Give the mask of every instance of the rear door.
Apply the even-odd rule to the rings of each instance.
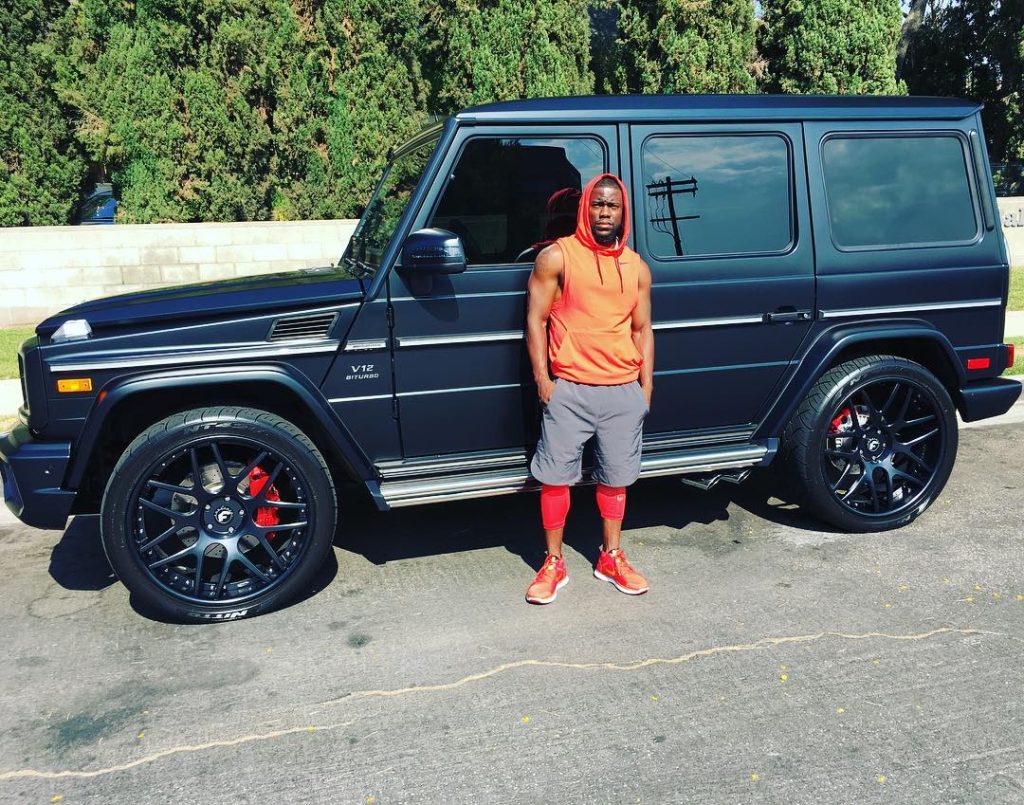
[[[429,226],[444,228],[461,236],[469,265],[464,273],[416,279],[393,269],[387,279],[394,312],[394,365],[403,452],[406,458],[469,452],[522,452],[536,439],[539,408],[525,341],[526,287],[536,254],[545,243],[574,231],[579,190],[594,174],[618,168],[616,131],[614,126],[481,127],[462,128],[448,154],[430,195],[413,224],[413,230]]]
[[[810,232],[801,124],[772,122],[767,125],[750,124],[638,125],[630,128],[631,174],[636,247],[652,269],[652,300],[655,340],[655,393],[645,427],[645,435],[711,429],[749,429],[789,368],[814,316],[813,246]]]

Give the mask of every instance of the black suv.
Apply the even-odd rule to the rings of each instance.
[[[635,225],[632,245],[652,268],[656,357],[653,405],[645,425],[642,477],[677,474],[701,486],[742,479],[754,465],[785,464],[799,479],[807,508],[846,531],[874,531],[906,525],[937,497],[949,476],[957,451],[957,410],[966,422],[1005,413],[1021,393],[1020,383],[998,377],[1012,361],[1012,347],[1002,343],[1009,268],[976,102],[939,98],[716,95],[567,98],[501,103],[469,109],[429,127],[394,153],[338,266],[140,293],[84,303],[44,321],[19,351],[25,398],[20,425],[0,440],[0,463],[8,507],[30,525],[62,529],[69,514],[100,512],[103,544],[117,575],[145,602],[176,619],[230,619],[265,611],[302,590],[330,549],[337,522],[336,485],[348,481],[364,487],[380,509],[529,490],[528,460],[539,433],[540,409],[524,342],[526,283],[539,248],[572,230],[579,189],[595,173],[614,171],[630,190]]]

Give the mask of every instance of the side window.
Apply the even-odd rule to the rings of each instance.
[[[775,134],[734,135],[708,135],[652,136],[643,143],[642,155],[646,236],[651,255],[665,258],[782,252],[788,249],[794,238],[789,140]]]
[[[462,238],[469,266],[533,261],[538,252],[550,242],[575,231],[577,210],[583,184],[594,175],[605,171],[606,157],[603,142],[594,138],[501,138],[479,137],[468,140],[428,226],[450,230]]]
[[[862,248],[934,244],[970,241],[977,235],[978,223],[970,190],[964,150],[959,138],[953,135],[833,136],[826,138],[822,147],[822,164],[832,238],[839,248]]]

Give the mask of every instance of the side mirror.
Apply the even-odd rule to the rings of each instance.
[[[459,236],[449,231],[436,228],[425,228],[410,234],[403,245],[398,268],[404,272],[450,274],[466,271],[466,261],[464,248]]]

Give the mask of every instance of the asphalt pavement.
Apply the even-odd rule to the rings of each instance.
[[[841,534],[804,515],[769,473],[705,493],[668,478],[641,481],[631,488],[623,535],[629,557],[651,580],[651,593],[629,598],[590,576],[600,534],[591,487],[576,488],[568,526],[570,582],[552,606],[532,607],[522,600],[541,548],[535,494],[511,496],[376,513],[362,497],[345,496],[337,549],[308,597],[284,610],[247,621],[199,626],[163,624],[137,612],[102,557],[95,518],[76,518],[65,533],[27,529],[4,512],[0,517],[3,619],[0,623],[0,801],[73,803],[404,802],[787,802],[1021,802],[1024,798],[1024,482],[1024,404],[1005,417],[962,429],[958,461],[945,492],[925,515],[903,530],[872,535]]]

